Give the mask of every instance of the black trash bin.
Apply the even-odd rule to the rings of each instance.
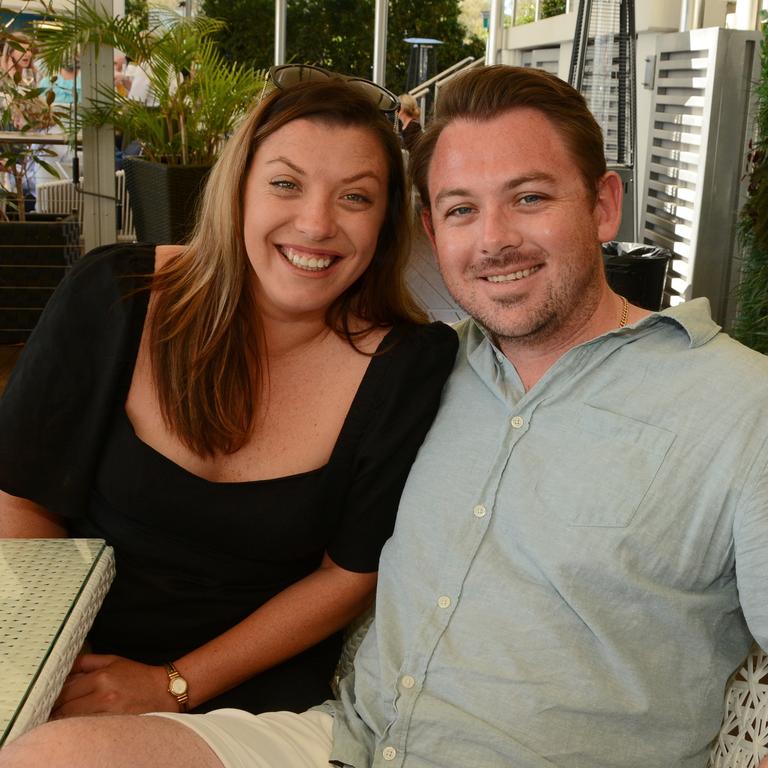
[[[671,252],[666,249],[650,245],[612,241],[602,245],[607,280],[612,290],[625,297],[633,304],[655,312],[661,309],[664,287],[669,263],[672,257]]]

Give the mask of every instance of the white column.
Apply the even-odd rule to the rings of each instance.
[[[759,5],[759,0],[737,0],[735,16],[737,29],[752,31],[756,29],[757,17]]]
[[[286,37],[287,15],[287,0],[275,0],[275,31],[274,54],[274,65],[280,65],[285,63],[286,53]]]
[[[693,17],[691,27],[694,29],[701,29],[704,25],[704,12],[705,0],[694,0],[693,11]]]
[[[502,21],[503,17],[503,0],[491,0],[489,23],[489,30],[485,61],[486,65],[491,65],[497,63],[498,59],[498,53],[501,46],[501,35],[503,27]]]
[[[682,0],[681,5],[680,21],[679,30],[681,32],[689,30],[690,26],[689,19],[689,0]]]
[[[375,7],[374,43],[373,64],[373,74],[372,78],[374,82],[382,86],[386,86],[386,63],[387,41],[388,5],[387,0],[376,0]]]
[[[82,129],[83,163],[80,172],[83,176],[83,231],[85,250],[90,250],[96,246],[113,242],[116,238],[115,181],[115,157],[114,130],[110,125],[102,128],[88,127]],[[82,88],[81,99],[83,103],[99,98],[100,89],[114,87],[113,55],[111,47],[101,46],[98,51],[94,45],[90,45],[81,50],[81,70]],[[112,0],[79,0],[88,6],[113,13]]]

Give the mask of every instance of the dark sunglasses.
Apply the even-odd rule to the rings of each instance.
[[[395,95],[383,87],[373,82],[363,78],[340,74],[313,65],[287,64],[270,67],[269,78],[275,86],[281,89],[287,88],[301,82],[308,82],[340,79],[365,96],[375,107],[384,112],[395,111],[399,109],[399,100]]]

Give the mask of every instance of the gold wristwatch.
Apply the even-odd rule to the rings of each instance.
[[[177,701],[182,712],[186,712],[188,709],[187,705],[188,699],[188,684],[185,678],[181,676],[172,662],[168,662],[164,665],[169,678],[168,691]]]

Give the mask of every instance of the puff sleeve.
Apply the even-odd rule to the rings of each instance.
[[[426,326],[398,328],[383,342],[390,350],[373,358],[361,386],[359,407],[349,415],[335,452],[343,454],[329,472],[329,481],[335,486],[334,503],[338,504],[338,525],[331,535],[327,548],[329,556],[341,567],[357,572],[377,571],[380,551],[392,532],[400,496],[416,454],[436,414],[444,384],[453,366],[458,341],[454,330],[440,322]]]
[[[98,248],[76,263],[53,294],[15,366],[0,402],[0,487],[8,493],[34,501],[64,519],[84,514],[107,422],[124,379],[132,370],[146,313],[147,291],[135,292],[145,284],[146,275],[153,270],[155,248],[125,244]]]

